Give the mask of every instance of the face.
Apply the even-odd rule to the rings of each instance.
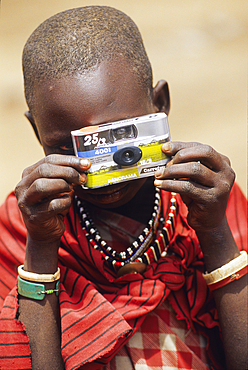
[[[146,91],[141,88],[127,62],[120,59],[110,62],[102,62],[98,68],[83,75],[71,78],[67,77],[60,80],[52,80],[43,82],[35,86],[34,93],[34,119],[45,154],[47,155],[55,153],[60,154],[74,155],[70,132],[73,130],[92,125],[99,125],[108,122],[130,118],[147,114],[157,111]],[[131,181],[96,189],[84,189],[79,186],[76,190],[77,195],[86,200],[96,205],[107,208],[119,206],[129,201],[137,192],[143,184],[145,179]]]

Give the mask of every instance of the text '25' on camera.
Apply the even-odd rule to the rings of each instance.
[[[90,126],[77,130],[71,132],[75,154],[79,157],[90,159],[91,166],[87,174],[87,182],[83,187],[90,188],[95,188],[130,180],[145,177],[152,176],[156,170],[165,165],[169,159],[161,150],[162,144],[170,140],[170,135],[167,117],[165,113],[156,113],[148,115],[104,124],[98,126]]]

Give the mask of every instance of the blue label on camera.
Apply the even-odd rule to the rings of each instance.
[[[94,150],[78,152],[78,156],[84,158],[90,158],[95,157],[100,155],[104,155],[116,152],[117,150],[117,146],[110,146],[108,147],[102,147]]]

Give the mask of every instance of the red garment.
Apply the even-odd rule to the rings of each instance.
[[[89,247],[82,231],[75,209],[72,206],[65,220],[66,230],[61,240],[61,246],[59,250],[59,264],[61,268],[61,292],[60,296],[62,343],[62,354],[66,369],[76,369],[86,363],[90,363],[88,369],[97,369],[107,363],[125,342],[132,336],[142,323],[147,313],[151,312],[167,298],[172,305],[179,319],[184,319],[189,328],[204,333],[210,328],[218,326],[217,314],[213,301],[202,275],[204,269],[203,258],[195,232],[188,225],[186,219],[187,209],[178,195],[178,211],[174,236],[170,244],[170,250],[176,252],[175,256],[167,256],[149,266],[143,275],[132,274],[116,279],[115,275],[102,259],[99,252]],[[12,290],[5,301],[0,318],[0,369],[31,369],[30,349],[23,325],[16,318],[18,304],[16,288],[16,267],[24,262],[26,231],[14,196],[12,193],[0,209],[0,294],[2,303],[7,294]],[[247,202],[236,184],[232,190],[227,211],[228,221],[240,250],[247,249]],[[164,210],[168,205],[168,193],[162,191]]]
[[[104,368],[103,370],[171,370],[177,369],[182,370],[209,370],[208,359],[206,353],[206,339],[187,328],[185,323],[177,319],[174,311],[166,299],[160,306],[146,316],[145,320],[136,332],[118,352]]]

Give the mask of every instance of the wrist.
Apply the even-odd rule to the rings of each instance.
[[[196,231],[201,248],[202,249],[206,266],[208,273],[226,264],[236,257],[240,254],[239,250],[235,242],[228,224],[225,217],[220,225],[212,229],[205,231]]]
[[[51,243],[47,242],[39,241],[34,241],[28,234],[27,238],[26,255],[25,254],[24,269],[27,271],[42,274],[52,274],[56,272],[58,267],[58,251],[60,244],[60,240]]]

